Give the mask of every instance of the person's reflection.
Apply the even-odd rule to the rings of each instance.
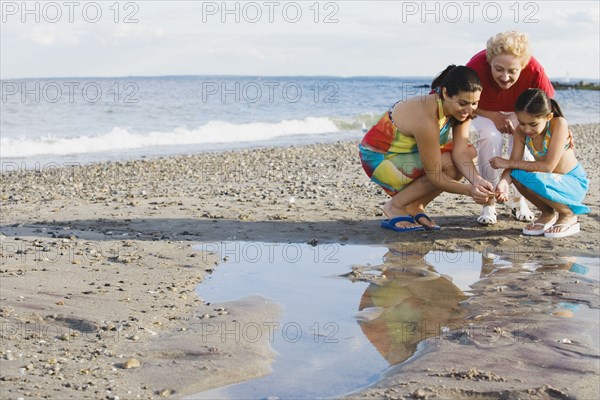
[[[576,257],[560,257],[555,259],[540,262],[541,266],[535,269],[538,271],[547,271],[555,269],[559,269],[564,270],[581,275],[586,275],[590,269],[586,266],[576,262]]]
[[[499,262],[500,257],[487,250],[482,253],[482,263],[481,276],[482,278],[492,274],[505,273],[513,273],[522,271],[537,272],[544,272],[558,270],[562,270],[581,275],[585,275],[590,271],[588,267],[576,262],[576,257],[561,257],[543,260],[538,260],[534,262],[521,262],[517,259],[512,262]],[[572,318],[579,308],[580,304],[564,301],[553,304],[552,315],[568,318]]]
[[[438,274],[422,260],[426,252],[415,248],[405,249],[392,249],[385,255],[385,267],[382,275],[386,278],[368,286],[361,298],[358,317],[362,331],[385,359],[391,364],[401,363],[415,353],[418,342],[430,338],[442,338],[446,329],[456,329],[464,325],[465,313],[458,304],[467,297],[452,283],[450,278]]]
[[[569,271],[569,272],[585,276],[589,272],[589,267],[576,262],[576,257],[561,257],[550,260],[542,261],[540,266],[535,271],[549,271],[559,269]],[[572,318],[581,305],[573,302],[563,301],[554,304],[554,308],[551,315],[567,318]]]
[[[561,257],[544,260],[528,261],[523,261],[518,258],[511,261],[501,261],[499,256],[487,250],[482,253],[482,265],[480,277],[482,278],[492,274],[505,273],[512,273],[520,271],[539,272],[550,271],[559,269],[582,275],[586,275],[589,270],[587,266],[577,263],[575,257]]]

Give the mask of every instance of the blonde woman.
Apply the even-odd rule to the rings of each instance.
[[[489,162],[493,157],[502,156],[504,136],[508,139],[509,155],[512,149],[513,135],[518,123],[514,110],[515,101],[521,93],[530,88],[538,88],[546,92],[551,99],[554,95],[554,89],[543,68],[531,54],[528,38],[525,34],[514,31],[508,31],[492,36],[487,42],[486,48],[471,58],[467,65],[476,71],[481,81],[483,88],[478,108],[474,111],[478,117],[473,120],[473,126],[478,132],[477,146],[479,171],[483,178],[495,186],[499,182],[500,171],[493,169]],[[514,195],[512,202],[512,212],[514,217],[521,221],[532,221],[534,216],[524,199],[514,187]],[[483,208],[477,220],[481,225],[491,225],[497,222],[495,199],[492,198]],[[523,159],[530,161],[534,159],[526,150]]]

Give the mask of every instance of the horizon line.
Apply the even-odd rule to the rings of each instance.
[[[203,77],[242,78],[291,78],[334,78],[338,79],[383,78],[395,79],[402,78],[411,78],[425,80],[431,80],[436,76],[410,75],[350,75],[346,76],[338,75],[259,75],[255,74],[251,75],[219,74],[170,74],[168,75],[129,75],[107,76],[84,76],[86,75],[76,76],[22,77],[0,78],[0,81],[21,80],[33,80],[37,79],[41,80],[58,79],[120,79],[143,78],[149,79],[154,78],[180,78]],[[585,81],[600,83],[600,78],[561,76],[563,77],[548,77],[552,81],[561,81],[563,84],[567,80],[572,82]]]

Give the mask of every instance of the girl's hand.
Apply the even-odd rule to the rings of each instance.
[[[496,196],[496,198],[499,203],[503,203],[509,200],[509,185],[506,179],[501,179],[497,185],[495,190]]]
[[[492,157],[489,162],[491,167],[495,169],[506,169],[508,166],[507,160],[501,157]]]

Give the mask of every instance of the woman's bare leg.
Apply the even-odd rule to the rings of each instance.
[[[400,215],[414,215],[424,212],[425,208],[429,203],[443,192],[437,186],[433,185],[426,175],[415,180],[393,197],[389,202],[384,205],[383,210],[388,218]],[[460,175],[451,158],[451,153],[442,153],[442,169],[446,175],[453,179],[459,179]],[[398,222],[396,226],[403,228],[417,226],[420,224],[414,224],[407,222]],[[434,221],[429,221],[421,218],[420,222],[429,226],[436,225]]]

